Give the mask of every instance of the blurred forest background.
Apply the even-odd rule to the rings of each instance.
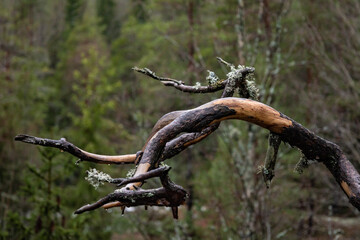
[[[222,93],[200,94],[186,94],[130,70],[132,66],[147,67],[161,75],[181,80],[193,85],[197,82],[206,85],[207,69],[225,78],[226,71],[214,57],[219,56],[230,62],[255,67],[256,83],[260,90],[261,100],[294,119],[323,137],[340,145],[356,167],[360,170],[360,2],[356,0],[217,0],[57,0],[0,0],[0,186],[1,196],[0,211],[0,239],[360,239],[360,215],[347,199],[325,167],[320,164],[312,166],[300,175],[293,170],[301,155],[297,150],[284,145],[280,147],[276,176],[269,190],[256,170],[265,157],[268,131],[241,121],[225,121],[213,135],[167,162],[173,169],[170,173],[172,179],[192,193],[189,202],[180,209],[180,221],[174,221],[168,209],[150,207],[147,212],[142,208],[128,209],[123,217],[119,209],[113,209],[110,213],[100,210],[76,216],[72,213],[82,205],[92,202],[114,190],[112,186],[104,186],[96,190],[84,180],[87,170],[95,167],[115,177],[124,177],[131,166],[99,166],[86,162],[76,165],[76,158],[60,151],[13,142],[14,135],[21,133],[56,139],[63,137],[85,150],[102,154],[119,154],[134,153],[140,149],[156,120],[169,111],[191,108],[219,97]],[[148,182],[148,187],[155,187],[159,182]]]

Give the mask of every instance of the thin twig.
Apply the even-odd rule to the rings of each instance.
[[[180,85],[184,84],[184,82],[170,78],[160,77],[156,75],[156,73],[147,68],[143,68],[133,67],[132,70],[133,70],[146,75],[152,78],[164,82],[162,81],[168,82],[172,82]]]
[[[118,183],[117,187],[130,183],[137,182],[141,182],[147,179],[155,177],[159,177],[161,175],[170,171],[171,167],[167,166],[166,166],[151,170],[143,174],[139,175],[135,177],[127,178],[116,178],[111,180],[111,183]]]
[[[172,86],[177,89],[183,92],[194,93],[207,93],[216,92],[220,90],[224,89],[225,86],[227,82],[226,80],[217,85],[202,86],[198,86],[180,85],[175,84],[172,82],[164,82],[162,83],[166,86]]]
[[[232,64],[227,62],[221,58],[220,57],[216,57],[218,61],[231,69],[231,68],[236,67]]]
[[[209,93],[218,91],[224,89],[225,86],[227,82],[226,80],[219,83],[220,84],[205,86],[195,86],[185,85],[184,82],[170,78],[161,77],[157,76],[154,72],[147,68],[143,68],[133,67],[133,70],[160,81],[166,86],[171,86],[183,92],[194,93]]]

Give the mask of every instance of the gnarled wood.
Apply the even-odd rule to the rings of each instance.
[[[250,67],[240,66],[236,67],[220,58],[217,59],[231,69],[226,80],[220,80],[214,73],[210,72],[208,78],[209,86],[189,86],[178,80],[157,76],[152,70],[135,68],[134,70],[160,81],[166,86],[171,86],[183,92],[199,93],[215,92],[224,89],[221,98],[189,110],[172,112],[165,115],[156,123],[142,149],[136,154],[113,156],[100,155],[87,152],[68,142],[64,139],[56,140],[40,138],[24,135],[17,135],[14,140],[50,147],[54,147],[70,153],[85,161],[100,163],[113,163],[117,164],[130,163],[137,163],[137,169],[133,177],[129,179],[120,178],[107,181],[113,183],[127,184],[125,187],[112,193],[96,202],[85,206],[76,211],[77,214],[95,209],[100,207],[107,208],[118,206],[122,207],[123,212],[127,206],[150,205],[166,206],[171,207],[174,218],[178,218],[177,207],[184,202],[187,194],[184,189],[171,182],[164,168],[158,168],[159,163],[178,154],[189,146],[203,140],[217,129],[222,121],[229,119],[237,119],[256,124],[270,131],[272,136],[276,136],[276,141],[270,142],[268,146],[273,147],[273,151],[268,151],[265,167],[273,171],[278,147],[282,140],[300,149],[305,158],[322,162],[330,171],[353,205],[360,210],[360,178],[359,174],[337,145],[319,137],[298,123],[272,108],[259,102],[240,98],[231,98],[237,88],[241,97],[257,99],[257,89],[248,85],[250,81],[245,77],[256,69]],[[145,190],[139,189],[145,179],[160,175],[163,188]],[[273,176],[273,172],[265,175],[265,182],[269,182]]]
[[[348,197],[350,201],[356,208],[360,210],[360,175],[348,160],[337,145],[319,137],[298,123],[283,114],[268,106],[259,102],[246,99],[236,98],[221,98],[213,101],[188,111],[183,112],[180,116],[154,134],[147,144],[138,168],[134,176],[137,176],[149,170],[152,166],[156,165],[166,144],[173,139],[180,133],[187,132],[201,131],[206,128],[227,119],[237,119],[242,120],[256,124],[273,132],[278,134],[282,141],[286,142],[298,148],[302,151],[306,158],[318,161],[325,164]],[[133,183],[126,186],[131,188]]]
[[[221,98],[213,101],[190,110],[174,112],[166,115],[158,121],[143,149],[143,154],[134,176],[135,179],[157,166],[159,162],[175,155],[190,145],[202,140],[213,132],[218,126],[220,122],[229,119],[237,119],[256,124],[271,131],[279,135],[281,140],[291,145],[300,149],[306,158],[322,162],[330,171],[353,205],[360,210],[360,175],[337,145],[321,138],[293,120],[272,108],[262,103],[246,99],[236,98]],[[45,139],[24,135],[18,135],[15,140],[33,144],[58,148],[71,153],[83,160],[101,163],[129,163],[134,162],[136,158],[136,154],[111,157],[89,153],[78,148],[64,139],[58,140]],[[131,189],[135,189],[143,183],[136,182],[130,183],[124,188]],[[98,203],[103,205],[113,199],[113,194],[105,200],[102,200]],[[186,134],[178,136],[181,132]]]
[[[145,173],[136,177],[122,179],[120,184],[124,184],[127,182],[142,181],[154,177],[160,177],[161,183],[163,187],[155,189],[150,189],[146,190],[140,189],[133,190],[125,189],[118,190],[112,193],[92,204],[88,204],[75,211],[75,214],[80,214],[84,212],[94,210],[101,207],[105,208],[105,209],[113,207],[122,207],[124,212],[125,207],[145,205],[146,206],[159,206],[172,207],[173,215],[177,220],[177,208],[184,203],[187,197],[187,192],[180,186],[173,183],[168,177],[168,173],[171,168],[166,166]]]

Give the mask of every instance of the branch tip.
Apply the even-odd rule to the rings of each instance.
[[[171,207],[173,216],[174,219],[178,219],[178,207]]]
[[[15,136],[14,140],[17,141],[22,141],[22,142],[35,144],[35,137],[28,135],[22,134],[18,134],[20,135]]]
[[[221,58],[220,57],[216,57],[219,62],[219,63],[223,64],[231,69],[231,68],[236,67],[232,64],[227,62]]]

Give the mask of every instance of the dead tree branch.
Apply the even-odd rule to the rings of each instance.
[[[257,99],[258,94],[253,82],[248,76],[255,69],[239,65],[237,68],[218,57],[221,63],[229,67],[230,71],[227,75],[227,80],[221,81],[214,73],[209,71],[209,86],[189,86],[175,79],[159,77],[149,69],[134,68],[134,70],[160,81],[166,86],[172,86],[182,91],[196,93],[214,92],[223,89],[222,98],[210,102],[193,109],[168,113],[158,120],[151,132],[143,148],[136,154],[113,156],[106,156],[89,153],[77,147],[65,139],[57,140],[47,139],[24,135],[17,135],[14,140],[38,145],[58,148],[80,158],[81,160],[99,163],[113,163],[117,164],[136,163],[137,167],[135,173],[132,178],[126,178],[110,179],[109,182],[127,186],[110,194],[96,202],[85,206],[76,211],[77,214],[96,209],[100,207],[107,208],[118,206],[123,208],[131,206],[147,205],[166,206],[171,207],[175,218],[177,218],[177,207],[185,201],[186,193],[183,188],[171,182],[168,176],[169,168],[159,168],[159,163],[178,154],[189,146],[201,141],[215,131],[221,122],[228,119],[237,119],[258,125],[270,131],[269,148],[264,167],[272,172],[263,173],[265,182],[269,184],[274,175],[277,151],[281,141],[289,143],[291,146],[299,148],[306,159],[313,160],[323,163],[327,167],[349,199],[351,204],[360,210],[360,175],[337,145],[321,138],[290,118],[270,107],[262,103],[248,99],[231,97],[237,88],[240,95],[248,98]],[[139,189],[146,178],[160,177],[163,188],[145,190]]]
[[[143,205],[148,206],[163,206],[172,208],[173,216],[176,220],[178,217],[178,212],[177,208],[184,203],[187,197],[187,192],[180,186],[175,184],[169,179],[168,174],[170,167],[163,167],[148,172],[133,178],[125,179],[120,183],[122,185],[129,182],[142,181],[151,178],[156,177],[160,177],[163,187],[155,189],[146,190],[140,189],[133,191],[134,190],[124,189],[116,190],[115,192],[110,194],[103,198],[92,204],[88,204],[82,207],[75,211],[75,214],[80,214],[84,212],[94,210],[98,208],[102,207],[106,204],[116,202],[116,206],[126,207],[135,206],[139,206]]]
[[[157,164],[162,151],[167,143],[183,132],[195,131],[199,131],[227,119],[237,119],[246,121],[260,126],[280,136],[281,141],[287,142],[292,146],[299,148],[307,159],[314,160],[323,163],[327,167],[348,197],[351,204],[360,210],[360,175],[337,145],[321,138],[290,118],[270,107],[262,103],[246,99],[234,98],[223,98],[208,103],[191,110],[185,112],[172,122],[157,132],[155,136],[151,138],[146,147],[135,176],[142,173],[141,171],[146,171]]]
[[[183,92],[194,93],[207,93],[216,92],[223,89],[224,88],[226,84],[226,80],[222,81],[215,85],[203,86],[195,86],[185,85],[184,82],[177,80],[174,79],[161,77],[157,76],[154,72],[147,68],[142,68],[134,67],[133,70],[160,81],[166,86],[171,86]]]
[[[146,75],[156,80],[158,80],[162,82],[171,82],[179,85],[184,84],[182,81],[177,80],[170,78],[160,77],[155,74],[156,73],[147,68],[143,68],[133,67],[132,70],[133,70]]]
[[[16,136],[14,140],[19,141],[26,143],[43,146],[57,148],[61,150],[69,153],[79,158],[80,161],[87,161],[102,164],[129,164],[134,162],[136,158],[136,154],[131,154],[115,156],[108,156],[95,154],[87,152],[79,148],[70,142],[69,142],[64,138],[57,140],[42,138],[26,135],[21,134]]]

